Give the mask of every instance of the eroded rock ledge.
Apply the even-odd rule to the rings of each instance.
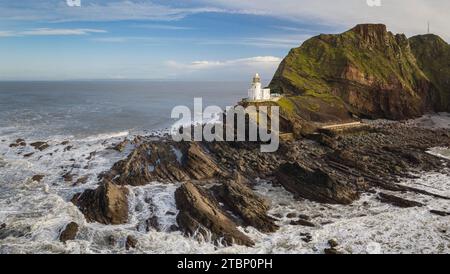
[[[205,190],[189,182],[181,186],[175,193],[175,198],[177,207],[180,211],[177,217],[177,222],[184,232],[190,236],[201,235],[206,238],[210,237],[215,242],[221,241],[229,245],[235,243],[241,245],[251,246],[255,244],[250,238],[237,229],[237,224],[233,221],[231,216],[225,212],[213,197]]]
[[[128,189],[116,185],[110,182],[105,180],[96,190],[87,190],[84,192],[76,195],[72,198],[72,202],[80,209],[85,216],[86,220],[90,222],[98,222],[104,224],[112,224],[114,225],[127,223],[128,219]]]
[[[435,130],[420,128],[402,122],[374,124],[363,131],[346,134],[328,135],[320,134],[307,139],[283,142],[276,153],[260,153],[258,144],[217,142],[210,143],[194,142],[176,143],[166,139],[159,140],[140,138],[134,143],[135,149],[127,158],[116,163],[111,169],[100,176],[101,184],[97,190],[89,190],[75,196],[73,200],[89,221],[107,224],[122,224],[128,222],[128,206],[126,185],[136,186],[148,184],[154,181],[170,183],[184,183],[175,193],[176,204],[180,212],[177,218],[179,228],[188,235],[197,235],[227,244],[253,245],[253,241],[237,227],[251,226],[265,233],[270,233],[279,229],[276,220],[269,216],[270,202],[254,193],[253,187],[260,182],[252,179],[259,177],[280,185],[300,198],[322,203],[349,204],[358,199],[361,193],[386,191],[393,192],[414,192],[440,199],[450,198],[398,183],[400,178],[411,178],[411,172],[426,171],[442,171],[443,164],[449,165],[450,161],[426,153],[430,147],[450,146],[450,131],[445,129]],[[414,201],[405,201],[394,195],[379,201],[400,206],[405,205],[420,205]],[[299,222],[297,224],[313,226],[313,223]]]

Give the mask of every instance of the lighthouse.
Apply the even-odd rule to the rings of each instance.
[[[265,100],[271,100],[270,89],[264,88],[265,89],[262,88],[261,79],[258,73],[256,73],[252,81],[251,87],[248,91],[248,100],[256,101]]]

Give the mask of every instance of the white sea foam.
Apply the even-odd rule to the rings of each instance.
[[[117,161],[125,157],[131,151],[132,147],[121,153],[108,148],[127,136],[126,131],[77,139],[70,136],[59,136],[48,138],[50,147],[42,152],[29,147],[10,148],[9,144],[23,135],[0,128],[0,181],[0,223],[6,223],[11,236],[0,240],[0,253],[219,253],[322,253],[329,239],[336,239],[339,243],[339,250],[346,253],[369,253],[375,251],[383,253],[450,253],[450,231],[448,217],[442,217],[431,214],[428,210],[450,211],[450,201],[412,193],[392,193],[404,198],[422,202],[428,206],[421,208],[401,209],[379,202],[374,194],[364,194],[361,199],[349,206],[320,204],[304,200],[296,200],[289,192],[261,180],[255,190],[272,201],[271,215],[278,219],[279,231],[270,234],[262,233],[251,227],[239,228],[256,242],[254,247],[234,246],[230,247],[216,246],[209,242],[200,242],[194,239],[185,237],[179,232],[171,232],[171,227],[176,224],[177,211],[174,199],[174,191],[179,185],[153,182],[145,186],[130,187],[130,219],[127,224],[115,226],[87,223],[83,215],[70,201],[73,194],[98,186],[97,175],[108,169]],[[450,196],[450,178],[443,165],[443,172],[418,174],[418,179],[404,180],[403,184],[426,190],[441,195]],[[76,240],[64,244],[57,241],[61,230],[72,220],[81,226]],[[317,228],[289,225],[293,218],[288,218],[288,213],[308,215]],[[68,172],[74,175],[74,181],[85,175],[89,176],[88,183],[74,186],[61,177]],[[126,251],[124,246],[127,235],[133,235],[139,242],[137,249]],[[147,220],[156,216],[161,232],[151,228],[147,232]],[[448,157],[443,147],[429,150],[433,154]],[[33,182],[30,178],[37,174],[46,175],[41,182]],[[32,156],[24,159],[24,155],[32,152]],[[62,145],[62,141],[69,141],[68,145]],[[31,138],[28,143],[39,140]]]

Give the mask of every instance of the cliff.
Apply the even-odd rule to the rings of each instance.
[[[363,24],[341,34],[333,35],[322,34],[305,41],[300,47],[292,49],[282,62],[270,84],[270,88],[275,92],[287,95],[279,103],[285,115],[306,121],[321,122],[331,122],[349,120],[355,115],[368,118],[385,118],[397,120],[416,117],[430,111],[449,111],[450,107],[448,98],[450,93],[450,54],[449,45],[442,39],[434,35],[417,36],[409,39],[404,34],[394,34],[388,31],[385,25],[377,24]]]

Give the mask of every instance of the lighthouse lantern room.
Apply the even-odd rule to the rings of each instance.
[[[257,72],[253,78],[253,79],[251,87],[248,91],[248,99],[251,100],[255,101],[262,100],[270,100],[271,96],[270,89],[266,88],[262,88],[261,82],[261,78]]]

